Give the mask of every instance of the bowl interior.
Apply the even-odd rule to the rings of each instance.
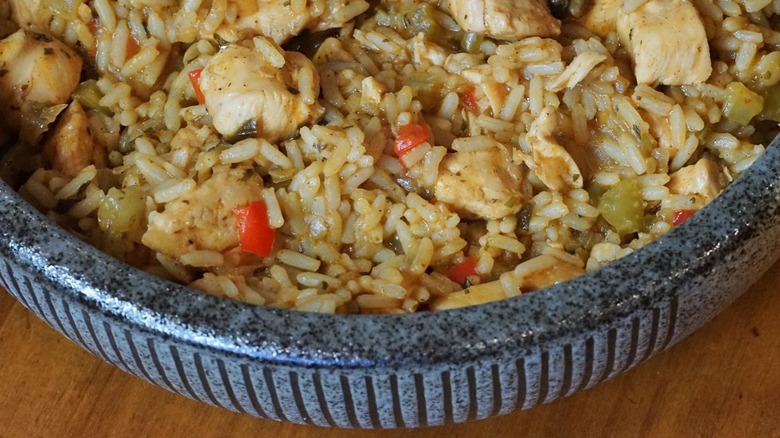
[[[402,367],[409,364],[456,363],[505,354],[507,350],[527,349],[549,340],[588,331],[609,320],[684,291],[678,290],[681,279],[709,275],[714,265],[768,229],[777,229],[780,204],[780,138],[776,138],[752,168],[730,185],[723,194],[689,220],[646,247],[600,269],[561,284],[507,300],[460,309],[405,315],[327,315],[260,307],[210,296],[151,276],[107,256],[48,221],[4,183],[0,182],[0,212],[4,224],[0,233],[0,254],[53,286],[59,292],[136,329],[155,332],[186,342],[254,358],[259,361],[321,367]]]

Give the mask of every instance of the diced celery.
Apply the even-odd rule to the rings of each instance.
[[[764,90],[764,103],[762,112],[760,118],[764,120],[771,120],[776,122],[780,122],[780,86],[775,86]]]
[[[483,34],[474,32],[465,32],[461,40],[461,48],[467,52],[474,54],[480,52],[480,47],[484,39]]]
[[[74,93],[74,97],[79,100],[79,101],[84,108],[88,110],[99,110],[103,112],[109,111],[99,103],[103,96],[97,85],[97,81],[93,80],[87,80],[78,85]]]
[[[139,187],[131,186],[124,189],[113,188],[109,189],[98,210],[98,221],[100,228],[106,231],[110,234],[119,234],[132,231],[136,231],[142,227],[145,219],[146,211],[145,197],[142,190]]]
[[[640,187],[637,181],[633,179],[627,179],[621,181],[609,189],[602,195],[598,204],[598,209],[602,216],[608,223],[614,227],[619,234],[624,235],[636,232],[641,230],[643,225],[644,205]]]
[[[752,119],[762,111],[764,102],[764,98],[749,89],[743,84],[739,82],[732,82],[727,87],[727,97],[723,107],[723,113],[727,119],[743,126],[749,124]]]
[[[412,12],[410,27],[414,34],[420,32],[424,33],[427,39],[431,41],[438,41],[442,35],[442,31],[441,27],[435,18],[435,7],[428,3],[422,3]]]

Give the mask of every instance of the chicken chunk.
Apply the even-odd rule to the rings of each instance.
[[[61,42],[47,35],[25,30],[19,30],[0,42],[0,100],[4,101],[0,109],[0,114],[9,129],[16,130],[20,123],[22,106],[27,103],[38,103],[52,105],[67,103],[72,93],[79,83],[82,65],[82,61],[78,54]]]
[[[523,204],[523,196],[521,190],[522,173],[520,167],[514,164],[504,146],[496,142],[490,149],[474,151],[460,151],[449,155],[442,160],[441,168],[434,191],[437,201],[444,202],[464,217],[471,218],[499,219],[519,212]]]
[[[649,0],[633,12],[626,14],[619,10],[617,16],[617,31],[622,44],[626,47],[633,60],[636,79],[639,84],[650,84],[679,85],[701,83],[708,79],[712,71],[709,48],[704,26],[693,4],[687,0]]]
[[[522,160],[548,188],[557,191],[566,189],[581,188],[583,184],[583,178],[577,164],[567,150],[556,141],[554,135],[557,124],[555,110],[551,107],[546,107],[530,125],[526,139],[530,154],[526,154],[519,150],[515,151],[515,161]]]
[[[41,0],[9,0],[10,7],[13,12],[13,20],[22,27],[28,29],[46,29],[51,18],[51,15],[47,13],[41,13]]]
[[[542,0],[445,0],[451,15],[465,31],[483,33],[491,37],[503,40],[514,41],[530,36],[551,37],[556,36],[560,33],[561,27],[560,21],[552,16],[546,3]]]
[[[445,64],[447,58],[450,54],[447,50],[438,45],[427,40],[424,35],[424,34],[420,33],[415,36],[413,44],[413,59],[416,64],[421,64],[425,61],[432,65],[441,66]]]
[[[552,82],[547,87],[548,90],[556,92],[568,88],[572,88],[584,80],[587,75],[600,63],[607,59],[607,55],[591,50],[586,50],[576,56],[570,64],[559,77]]]
[[[624,0],[594,0],[593,4],[588,12],[582,17],[581,22],[582,26],[594,33],[602,37],[606,37],[610,32],[615,30],[618,9],[622,8]]]
[[[280,44],[307,29],[314,31],[321,31],[341,27],[348,22],[368,9],[369,5],[365,0],[328,0],[323,11],[314,10],[312,3],[305,4],[303,11],[295,11],[290,1],[283,2],[278,0],[238,0],[237,5],[237,19],[235,24],[229,24],[216,32],[224,36],[228,35],[227,39],[246,38],[258,34],[265,36]]]
[[[95,144],[90,128],[88,117],[78,102],[74,101],[61,115],[51,136],[43,145],[43,154],[50,163],[53,169],[58,171],[69,177],[73,177],[90,164],[94,164],[99,168],[105,167],[107,160],[105,150]]]
[[[668,185],[670,192],[675,194],[700,195],[707,204],[718,195],[723,188],[719,180],[720,171],[717,164],[711,160],[704,158],[699,160],[696,164],[687,166],[680,169],[672,175]]]
[[[217,173],[182,198],[168,203],[162,212],[154,212],[149,215],[148,229],[142,238],[142,243],[154,250],[174,258],[195,250],[204,250],[223,251],[239,244],[239,238],[236,222],[232,213],[233,209],[262,199],[262,179],[249,169],[236,168],[225,172]]]
[[[374,77],[370,76],[363,79],[361,83],[362,94],[361,95],[361,104],[378,107],[387,91],[387,87],[378,81]]]
[[[203,70],[200,79],[200,86],[206,101],[206,106],[216,130],[228,137],[255,127],[258,136],[273,142],[292,136],[300,125],[317,121],[325,110],[314,100],[319,94],[319,77],[312,63],[302,54],[295,52],[284,52],[277,46],[274,56],[282,60],[270,59],[263,52],[236,45],[231,45],[224,48],[209,61]],[[303,69],[307,70],[309,81],[301,80]]]

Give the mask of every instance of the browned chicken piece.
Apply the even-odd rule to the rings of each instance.
[[[519,149],[515,151],[515,161],[523,161],[548,188],[557,191],[568,189],[579,188],[583,186],[583,178],[577,164],[567,150],[557,142],[554,135],[557,124],[555,109],[547,106],[530,125],[526,139],[530,154],[524,154]]]
[[[606,37],[609,32],[616,30],[617,11],[623,6],[624,0],[594,0],[590,10],[583,16],[580,22],[582,26],[599,36]]]
[[[720,193],[723,187],[720,182],[720,171],[717,164],[711,160],[704,158],[699,160],[696,164],[687,166],[680,169],[672,175],[668,185],[670,192],[675,194],[696,195],[700,195],[707,204]]]
[[[521,187],[522,172],[519,166],[513,163],[508,151],[500,144],[496,142],[495,146],[486,150],[454,152],[443,159],[434,192],[437,201],[444,202],[463,217],[472,218],[499,219],[519,212],[524,202]]]
[[[234,168],[214,175],[191,192],[174,201],[167,203],[163,211],[150,213],[148,228],[141,241],[153,250],[174,258],[195,250],[204,250],[223,251],[237,245],[239,240],[236,222],[233,215],[233,209],[262,199],[262,178],[245,168]]]
[[[701,83],[708,79],[712,71],[708,41],[703,24],[693,4],[687,0],[649,0],[633,12],[626,14],[619,9],[617,19],[617,31],[622,44],[626,47],[633,60],[636,79],[639,84],[663,85],[679,85]]]
[[[245,37],[260,34],[274,40],[277,44],[281,44],[306,29],[314,31],[321,31],[341,27],[368,9],[369,5],[365,0],[327,0],[322,11],[315,10],[310,2],[305,2],[302,12],[294,10],[291,1],[267,0],[238,0],[237,5],[237,20],[235,24],[225,25],[217,33],[229,35],[237,33],[236,36]]]
[[[54,169],[69,177],[73,177],[90,164],[94,164],[99,168],[105,167],[107,159],[105,149],[97,145],[92,136],[87,115],[78,102],[74,100],[60,116],[51,137],[44,143],[43,150],[44,155]]]
[[[48,13],[42,13],[41,8],[42,3],[41,0],[9,0],[10,7],[13,12],[13,18],[16,23],[23,28],[30,29],[35,29],[42,30],[47,28],[52,16]]]
[[[559,20],[553,17],[546,3],[542,0],[445,0],[451,15],[465,31],[483,33],[491,37],[503,40],[514,41],[530,36],[551,37],[560,35],[561,25]]]
[[[78,54],[61,42],[47,35],[21,29],[0,42],[0,99],[4,103],[0,108],[0,114],[9,129],[19,129],[22,106],[27,103],[38,103],[52,106],[66,103],[70,100],[70,96],[79,83],[82,65],[82,61]]]
[[[316,122],[325,110],[315,101],[307,104],[305,96],[319,96],[319,77],[311,61],[298,52],[284,52],[277,46],[272,60],[263,52],[236,45],[231,45],[224,48],[207,63],[200,77],[200,86],[205,98],[207,108],[217,131],[226,136],[231,136],[251,125],[255,127],[258,136],[274,142],[293,135],[302,124]],[[300,81],[301,73],[306,68],[311,82]]]

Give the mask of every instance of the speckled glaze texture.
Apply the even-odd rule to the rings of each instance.
[[[776,140],[758,162],[709,206],[653,244],[602,269],[563,284],[517,298],[459,310],[400,316],[364,316],[322,315],[255,307],[212,297],[149,276],[105,256],[47,221],[8,187],[0,182],[0,283],[22,303],[58,331],[96,355],[126,371],[169,390],[220,407],[265,418],[326,426],[365,428],[417,427],[484,418],[554,400],[618,375],[685,337],[733,301],[776,260],[780,252],[780,143]]]

